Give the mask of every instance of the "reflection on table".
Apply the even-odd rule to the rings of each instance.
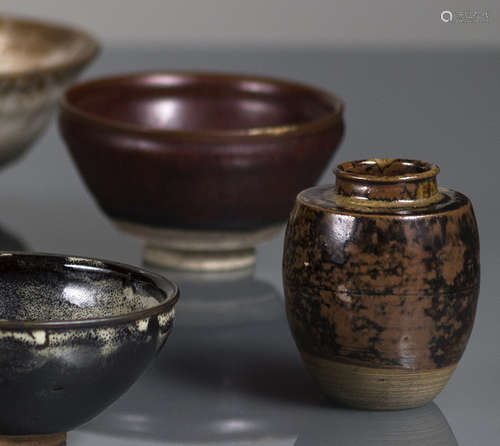
[[[378,412],[331,408],[330,410],[316,411],[308,416],[300,431],[294,446],[323,446],[337,444],[344,446],[364,445],[381,446],[457,446],[457,441],[444,415],[434,402],[424,407],[410,410]]]
[[[323,397],[304,369],[288,329],[283,299],[271,284],[255,278],[252,270],[224,273],[199,274],[157,270],[178,283],[181,290],[181,297],[177,307],[177,321],[171,339],[153,367],[126,395],[100,416],[83,428],[84,432],[155,440],[164,443],[209,443],[260,442],[265,445],[378,444],[390,445],[403,444],[456,446],[456,441],[446,419],[435,404],[417,410],[397,412],[364,412],[338,408]]]

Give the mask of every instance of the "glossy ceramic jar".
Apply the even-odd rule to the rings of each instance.
[[[472,329],[479,291],[479,242],[477,225],[471,203],[463,194],[437,186],[438,166],[426,162],[400,159],[374,159],[343,163],[336,170],[336,184],[312,188],[299,193],[289,220],[285,241],[283,272],[288,319],[294,337],[307,368],[328,395],[348,406],[372,409],[397,409],[421,406],[432,400],[446,384],[461,358]]]

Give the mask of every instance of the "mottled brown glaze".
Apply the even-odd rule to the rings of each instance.
[[[342,103],[332,95],[301,84],[262,77],[229,74],[157,72],[112,77],[79,84],[69,89],[61,102],[60,127],[73,157],[87,185],[106,214],[115,220],[167,229],[245,231],[268,227],[277,223],[285,222],[298,192],[316,182],[343,136]]]
[[[436,370],[456,365],[462,355],[472,329],[479,290],[479,240],[475,217],[470,201],[463,194],[436,186],[437,166],[417,161],[393,159],[359,161],[341,164],[336,171],[337,181],[335,186],[322,186],[306,190],[299,194],[290,217],[286,235],[283,270],[289,322],[299,350],[309,359],[316,358],[358,367],[407,370],[412,373]],[[390,402],[383,408],[391,408]]]

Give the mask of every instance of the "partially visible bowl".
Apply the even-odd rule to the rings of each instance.
[[[134,267],[92,259],[43,254],[28,254],[1,252],[0,257],[0,397],[0,444],[19,444],[28,439],[39,446],[55,445],[64,440],[66,432],[90,420],[127,390],[142,373],[164,344],[172,328],[174,317],[174,306],[178,297],[177,285],[160,276]]]
[[[87,33],[59,25],[0,15],[0,165],[4,165],[20,156],[46,127],[59,94],[96,55],[99,47],[96,41]]]
[[[166,267],[199,270],[217,270],[247,267],[255,262],[255,245],[271,237],[282,228],[300,190],[316,183],[343,136],[342,102],[331,94],[302,84],[258,76],[229,74],[176,72],[151,72],[110,77],[78,84],[66,91],[61,101],[60,128],[81,174],[103,211],[122,229],[146,240],[145,261]]]

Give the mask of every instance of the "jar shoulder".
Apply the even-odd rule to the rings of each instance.
[[[422,290],[432,291],[440,288],[444,292],[476,286],[479,282],[479,235],[476,221],[470,201],[465,196],[461,205],[443,212],[405,215],[363,214],[330,208],[326,209],[311,205],[298,198],[290,217],[285,237],[284,262],[284,275],[306,270],[309,278],[318,272],[328,278],[328,282],[345,285],[348,289],[368,290],[379,293],[390,288],[404,293]]]
[[[446,188],[438,188],[441,198],[423,207],[400,207],[396,208],[390,207],[390,201],[387,207],[382,207],[380,201],[377,206],[363,205],[356,205],[352,203],[346,203],[343,198],[335,193],[334,185],[328,184],[307,189],[298,194],[296,202],[305,206],[316,209],[322,212],[354,215],[391,216],[396,217],[413,216],[425,216],[435,214],[437,215],[455,211],[464,207],[472,207],[471,203],[467,196],[459,192]]]

